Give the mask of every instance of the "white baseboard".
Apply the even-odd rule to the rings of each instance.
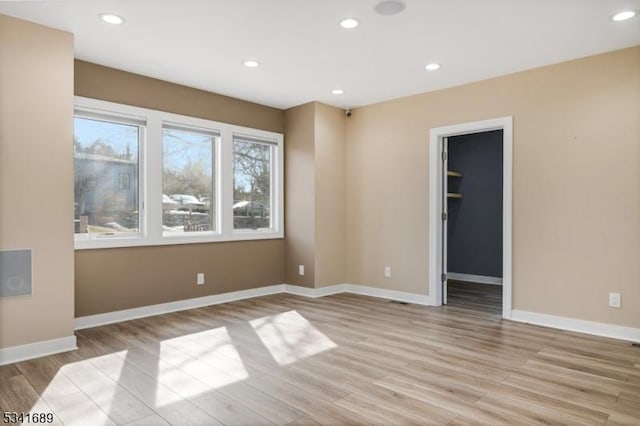
[[[640,342],[640,328],[635,328],[610,324],[589,321],[552,315],[531,312],[519,310],[512,310],[511,320],[526,323],[544,326],[558,329],[594,335],[635,342]]]
[[[287,293],[314,298],[343,293],[348,293],[369,296],[422,305],[433,305],[429,296],[410,293],[353,284],[339,284],[316,288],[308,288],[285,284],[284,287],[284,292]]]
[[[347,291],[348,285],[344,284],[331,285],[326,287],[312,288],[297,286],[298,285],[283,284],[283,292],[296,295],[307,297],[315,298],[322,297],[335,294],[343,293]]]
[[[338,284],[323,287],[315,288],[315,297],[321,297],[348,292],[349,292],[351,285],[347,284]]]
[[[316,288],[311,288],[286,284],[282,284],[258,288],[183,300],[117,311],[81,317],[74,319],[75,330],[77,330],[120,322],[162,314],[213,305],[256,297],[282,293],[287,293],[307,297],[317,298],[340,293],[352,293],[424,305],[432,305],[431,300],[428,296],[351,284],[340,284]]]
[[[452,272],[447,272],[447,278],[463,281],[484,284],[498,285],[502,285],[502,277],[495,277],[478,275],[458,273]]]
[[[412,293],[398,291],[360,285],[347,284],[346,292],[361,295],[375,297],[408,303],[431,306],[433,303],[430,296]]]
[[[55,354],[69,351],[77,349],[76,335],[64,337],[22,345],[4,348],[0,349],[0,365],[4,365]]]
[[[136,319],[168,313],[191,309],[224,303],[284,292],[284,286],[280,284],[252,289],[231,292],[165,303],[93,315],[75,318],[74,323],[76,331],[77,330],[126,321]]]

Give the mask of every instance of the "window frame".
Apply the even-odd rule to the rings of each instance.
[[[235,157],[235,149],[234,145],[235,141],[254,143],[268,146],[270,150],[270,174],[269,178],[270,182],[269,206],[270,222],[270,227],[266,229],[258,229],[236,228],[233,226],[234,235],[257,234],[273,232],[273,230],[276,226],[274,223],[272,212],[278,213],[278,209],[274,192],[274,189],[278,183],[278,179],[275,172],[276,168],[276,158],[278,151],[278,141],[274,139],[264,138],[258,138],[252,135],[248,135],[237,132],[233,132],[231,141],[233,154],[232,163],[234,167]],[[232,177],[235,186],[235,175]],[[232,219],[235,219],[232,211]]]
[[[74,233],[74,240],[76,245],[86,246],[103,245],[101,244],[110,245],[109,241],[117,240],[124,241],[134,241],[143,237],[146,233],[147,218],[145,201],[146,191],[145,181],[146,177],[145,169],[146,137],[146,130],[147,124],[143,116],[135,114],[127,114],[117,111],[113,112],[104,110],[93,106],[81,106],[75,105],[74,110],[74,119],[77,117],[90,120],[101,121],[115,124],[134,125],[138,127],[138,210],[138,232],[134,233],[106,234]],[[75,156],[74,158],[74,168],[75,166]],[[75,220],[75,213],[73,220]]]
[[[284,136],[280,133],[234,125],[205,119],[89,98],[76,96],[74,102],[74,118],[77,111],[95,112],[107,117],[144,119],[146,123],[139,141],[139,188],[140,220],[139,232],[134,236],[111,235],[86,237],[82,234],[74,233],[75,249],[79,250],[88,249],[204,243],[284,238]],[[214,158],[213,168],[215,200],[210,200],[211,205],[216,204],[215,231],[192,232],[179,234],[165,234],[162,227],[163,221],[162,203],[163,185],[163,143],[162,139],[164,124],[215,132],[219,134],[213,148]],[[272,228],[259,230],[234,230],[233,215],[234,176],[233,171],[233,133],[246,135],[259,140],[271,141],[274,146],[271,177],[272,207],[271,215]]]
[[[221,205],[219,193],[219,185],[220,175],[219,171],[220,167],[220,148],[222,136],[220,130],[209,127],[198,126],[164,120],[162,122],[160,145],[161,143],[162,161],[161,168],[163,173],[164,169],[164,129],[171,129],[187,132],[206,134],[213,138],[212,155],[212,167],[213,191],[215,195],[210,201],[210,206],[215,206],[215,216],[212,224],[216,228],[211,231],[193,231],[186,233],[169,233],[162,230],[162,234],[163,238],[168,238],[172,240],[178,240],[182,237],[186,236],[193,237],[215,237],[221,235],[221,222],[219,219],[221,215],[220,209]],[[164,182],[161,182],[162,192],[164,195]],[[165,222],[163,217],[162,222]]]

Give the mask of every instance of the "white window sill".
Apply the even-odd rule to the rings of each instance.
[[[280,239],[284,238],[284,233],[271,230],[263,231],[237,231],[232,236],[206,233],[195,233],[199,235],[165,235],[160,238],[154,239],[147,237],[116,237],[112,236],[104,237],[95,237],[91,239],[79,239],[75,240],[75,250],[103,249],[112,248],[141,247],[145,247],[169,245],[194,244],[223,242],[261,240],[270,239]]]

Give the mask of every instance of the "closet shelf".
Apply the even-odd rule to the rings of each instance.
[[[463,174],[461,172],[451,171],[447,171],[447,176],[452,177],[463,177]]]
[[[447,193],[447,198],[454,198],[459,199],[463,198],[461,193]]]

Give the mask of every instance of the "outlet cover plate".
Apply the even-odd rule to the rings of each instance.
[[[615,308],[620,308],[621,304],[621,294],[619,293],[609,293],[609,306]]]

